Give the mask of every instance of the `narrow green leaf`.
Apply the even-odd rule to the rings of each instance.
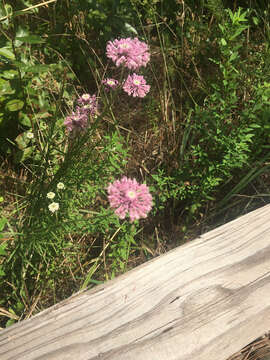
[[[260,20],[256,17],[252,17],[253,23],[256,25],[258,25],[259,21]]]
[[[0,256],[2,256],[6,255],[6,253],[5,249],[7,246],[7,242],[6,241],[0,244]],[[1,266],[0,268],[1,270]]]
[[[0,230],[1,232],[4,228],[4,227],[8,220],[4,217],[3,216],[0,220]]]
[[[2,269],[2,265],[0,268],[0,277],[4,277],[5,275],[5,273]]]
[[[233,52],[230,56],[230,61],[231,61],[235,60],[238,56],[238,53],[237,52]]]
[[[38,64],[40,65],[36,65],[23,67],[23,71],[27,72],[38,73],[49,71],[50,71],[54,70],[57,65],[55,64],[48,65]]]
[[[133,33],[136,35],[138,35],[138,33],[136,29],[128,23],[125,23],[125,27],[128,32]]]
[[[91,282],[93,274],[95,273],[99,266],[98,261],[100,259],[97,259],[93,265],[91,267],[87,275],[86,276],[82,286],[81,286],[80,290],[82,290],[86,288],[88,286],[89,282]]]
[[[40,44],[44,42],[44,40],[40,37],[36,35],[32,35],[28,36],[16,37],[16,40],[27,43],[32,44]]]

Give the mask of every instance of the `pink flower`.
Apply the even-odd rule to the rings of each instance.
[[[97,113],[98,107],[98,105],[96,95],[84,94],[82,96],[77,99],[77,103],[81,106],[77,106],[75,112],[73,111],[71,115],[67,116],[64,122],[64,124],[66,127],[68,131],[78,130],[82,130],[88,127],[89,121],[88,123],[89,116],[93,116]]]
[[[71,112],[73,113],[65,118],[64,124],[66,127],[68,131],[72,131],[76,129],[77,130],[81,130],[86,128],[88,124],[88,118],[86,114],[79,109],[81,108],[77,108],[76,111],[77,112]]]
[[[120,83],[116,80],[111,78],[106,78],[108,79],[104,79],[102,82],[105,86],[105,90],[107,90],[108,91],[111,87],[111,89],[115,89],[118,85]]]
[[[92,97],[90,94],[86,93],[82,95],[77,99],[78,104],[81,105],[87,105],[90,101],[91,103]],[[95,99],[95,95],[93,95],[94,97]]]
[[[115,210],[115,214],[119,216],[120,219],[124,219],[127,213],[129,213],[130,220],[133,221],[136,219],[143,218],[147,217],[147,213],[151,210],[152,206],[152,197],[147,186],[144,184],[140,184],[134,179],[130,179],[124,176],[121,180],[117,180],[108,186],[108,197],[111,207]]]
[[[111,59],[115,63],[117,67],[122,64],[128,68],[133,70],[137,69],[142,66],[146,66],[150,59],[149,48],[147,44],[138,40],[138,38],[133,39],[129,38],[123,38],[119,40],[116,39],[107,43],[106,51],[107,57]]]
[[[138,75],[134,73],[134,74],[128,76],[123,86],[123,90],[134,97],[145,97],[147,93],[148,93],[150,89],[150,85],[147,85],[145,80],[143,76],[139,75]]]
[[[82,96],[77,99],[77,103],[81,106],[80,109],[80,111],[86,113],[84,114],[89,115],[93,116],[97,113],[98,105],[96,95],[84,94]]]

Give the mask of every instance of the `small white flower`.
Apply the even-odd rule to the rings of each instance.
[[[28,133],[27,131],[26,137],[29,139],[33,139],[34,138],[34,134],[30,131]]]
[[[60,182],[57,184],[57,189],[61,190],[64,189],[65,189],[65,187],[64,183]]]
[[[81,96],[83,100],[87,101],[92,97],[88,94],[84,94]]]
[[[49,199],[53,199],[55,197],[55,193],[54,192],[51,192],[47,193],[47,198]]]
[[[59,203],[54,202],[52,203],[48,206],[50,212],[51,211],[53,213],[59,209]]]

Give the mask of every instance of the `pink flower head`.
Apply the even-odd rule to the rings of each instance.
[[[117,180],[108,186],[108,197],[111,207],[115,210],[115,214],[119,216],[120,219],[124,219],[128,213],[131,221],[141,218],[146,218],[148,213],[152,207],[152,197],[146,184],[140,184],[134,179],[130,179],[124,176],[121,180]]]
[[[118,85],[120,83],[116,80],[111,78],[106,78],[108,79],[104,79],[102,82],[105,86],[105,90],[107,90],[108,91],[111,87],[111,89],[115,89]]]
[[[98,105],[96,95],[84,94],[82,96],[77,99],[77,103],[81,106],[79,110],[87,115],[89,115],[94,116],[97,112],[98,108]]]
[[[137,69],[142,66],[146,66],[150,59],[149,47],[146,43],[142,42],[137,38],[133,39],[129,38],[123,38],[119,40],[116,39],[107,43],[106,51],[107,57],[111,59],[115,63],[117,67],[122,64],[128,68],[133,70]]]
[[[77,112],[71,112],[73,113],[65,118],[64,125],[66,126],[67,130],[71,132],[71,131],[76,130],[81,130],[86,128],[88,124],[88,118],[86,114],[79,109],[81,108],[77,108],[76,111]]]
[[[67,116],[64,122],[64,124],[66,127],[68,131],[78,130],[82,130],[88,127],[89,121],[88,123],[89,116],[95,116],[98,110],[98,105],[96,95],[84,94],[82,96],[77,99],[77,103],[81,106],[77,106],[75,112],[73,111],[71,115]]]
[[[138,75],[134,73],[134,74],[128,76],[123,86],[123,90],[134,97],[145,97],[147,93],[148,93],[150,89],[150,85],[146,85],[146,81],[142,75]]]
[[[90,101],[91,103],[92,97],[90,94],[86,93],[82,95],[77,99],[78,104],[81,105],[87,105]]]

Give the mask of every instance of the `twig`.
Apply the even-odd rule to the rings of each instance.
[[[48,4],[54,2],[58,1],[56,0],[46,0],[48,1],[35,5],[32,6],[18,11],[25,12],[31,10],[35,8],[37,8]],[[0,21],[4,20],[10,17],[13,14],[9,14],[11,15],[8,15],[4,17],[0,18]]]

